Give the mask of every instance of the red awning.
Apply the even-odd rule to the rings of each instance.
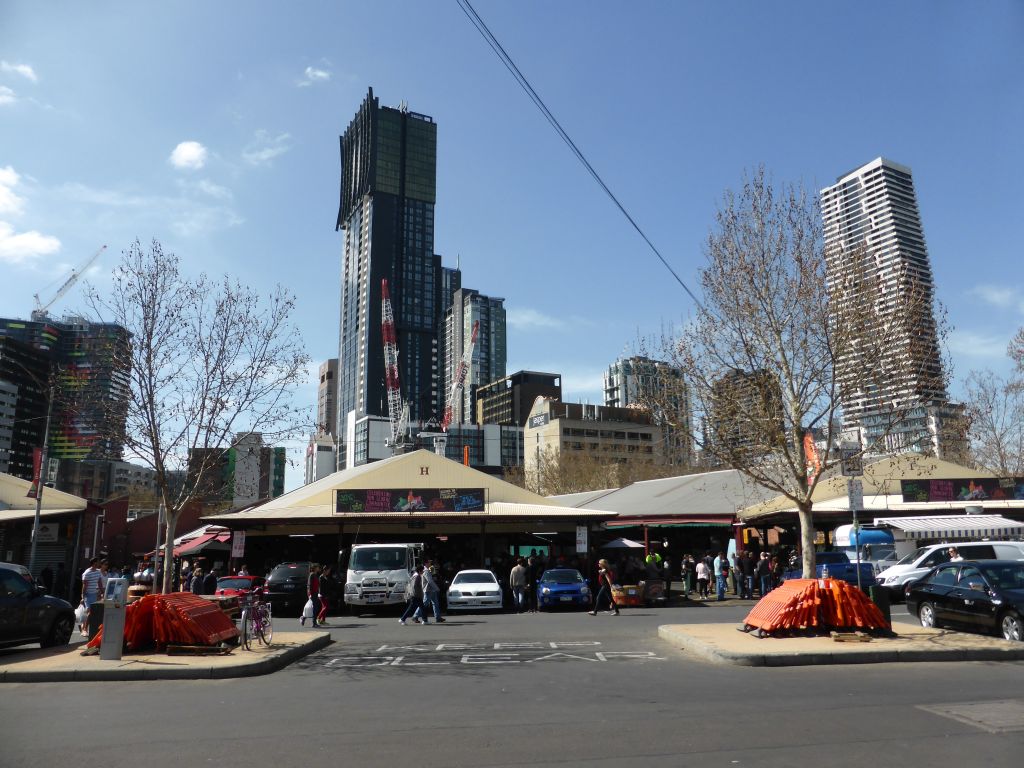
[[[647,526],[660,527],[698,527],[702,526],[717,527],[731,527],[736,517],[728,515],[684,516],[638,517],[630,518],[621,517],[605,522],[607,528],[617,528]]]
[[[231,532],[219,532],[215,533],[207,533],[188,541],[182,543],[174,548],[173,556],[177,557],[198,552],[211,544],[228,542],[231,537]]]

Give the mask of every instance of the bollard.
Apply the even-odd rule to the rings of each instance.
[[[872,585],[869,589],[871,599],[879,609],[885,618],[887,622],[891,623],[890,598],[889,593],[887,588],[879,585]]]

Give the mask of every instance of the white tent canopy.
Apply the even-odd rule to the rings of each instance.
[[[602,546],[601,549],[616,549],[637,548],[642,549],[644,548],[644,544],[627,538],[618,538]]]
[[[919,539],[934,538],[956,538],[975,537],[981,539],[1024,535],[1024,523],[1014,521],[998,515],[962,515],[907,517],[883,517],[874,519],[874,525],[894,528],[904,531],[909,538]]]

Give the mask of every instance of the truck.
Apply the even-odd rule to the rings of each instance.
[[[829,552],[819,552],[815,554],[817,578],[830,578],[843,580],[855,586],[858,586],[858,567],[856,563],[851,563],[846,551],[831,551]],[[873,565],[867,562],[860,562],[860,587],[865,590],[876,583]],[[784,579],[802,578],[802,570],[800,568],[784,571]]]
[[[349,553],[343,597],[350,613],[355,613],[358,608],[377,608],[404,604],[406,587],[416,566],[422,561],[423,543],[376,543],[353,545]]]
[[[860,562],[870,562],[877,573],[896,563],[896,545],[892,531],[868,527],[860,526],[855,530],[853,525],[838,525],[833,534],[833,543],[836,549],[846,552],[850,562],[856,562],[859,553]]]

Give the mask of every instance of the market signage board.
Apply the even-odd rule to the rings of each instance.
[[[978,479],[935,479],[901,480],[901,490],[904,502],[936,502],[1000,500],[1024,500],[1024,478],[980,478]]]
[[[485,508],[485,492],[483,488],[436,488],[432,489],[339,489],[336,493],[335,514],[357,513],[414,512],[482,512]]]

